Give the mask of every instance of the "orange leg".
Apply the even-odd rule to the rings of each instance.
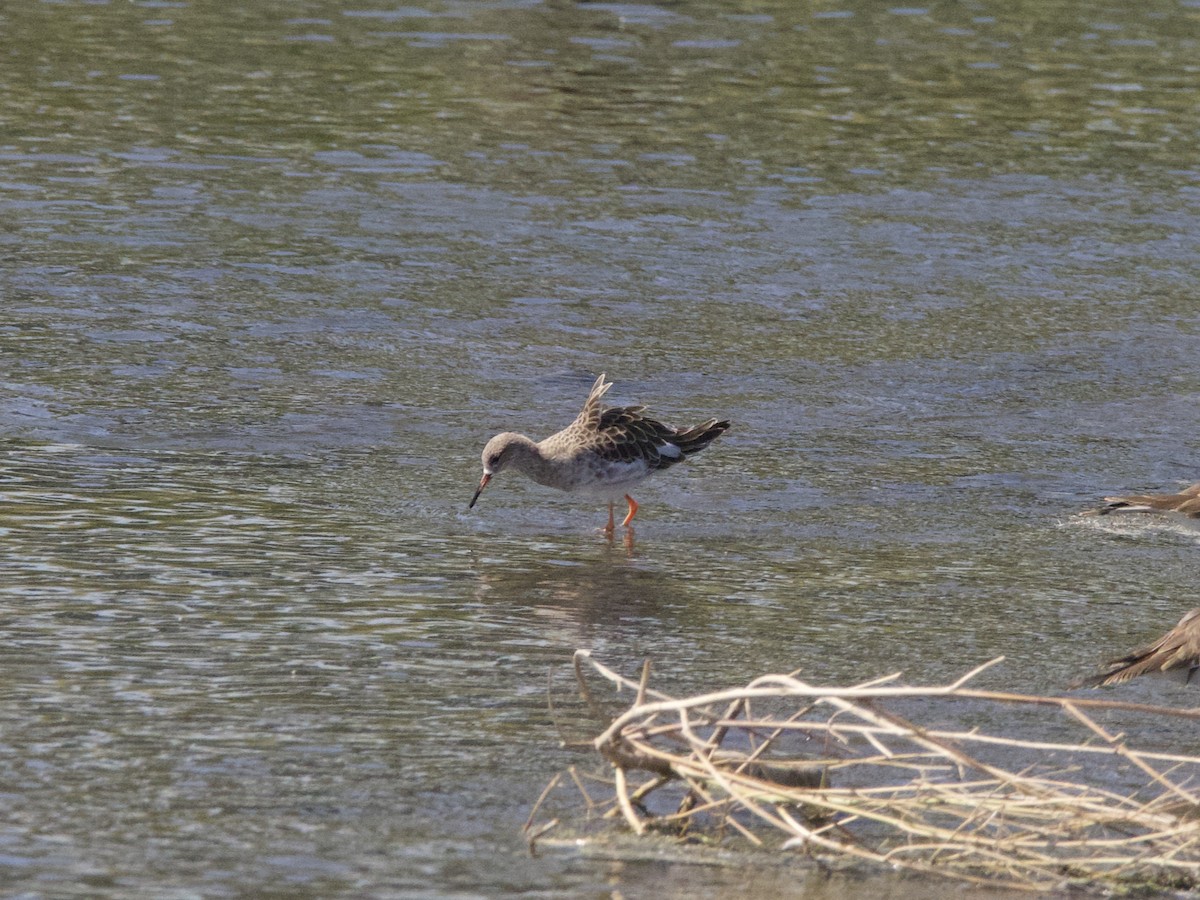
[[[628,512],[625,518],[621,524],[625,527],[629,526],[638,510],[639,506],[635,500],[630,495],[626,494],[624,497],[628,504]]]
[[[614,531],[614,505],[611,501],[609,504],[609,513],[608,522],[603,531],[607,534],[611,536]]]

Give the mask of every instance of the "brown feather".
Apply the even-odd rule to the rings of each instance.
[[[1200,483],[1196,483],[1177,493],[1115,496],[1105,497],[1105,505],[1084,514],[1091,515],[1105,515],[1117,512],[1128,512],[1151,513],[1155,512],[1178,513],[1191,518],[1200,518]]]
[[[612,382],[606,382],[603,372],[597,379],[591,389],[582,409],[572,424],[567,430],[573,429],[594,430],[598,426],[602,412],[601,399],[606,392],[612,387]]]
[[[1191,680],[1193,672],[1200,667],[1200,607],[1188,612],[1172,630],[1154,642],[1106,663],[1105,671],[1073,683],[1071,687],[1093,687],[1120,684],[1135,677],[1146,674],[1164,673],[1179,669],[1188,669],[1187,680]]]

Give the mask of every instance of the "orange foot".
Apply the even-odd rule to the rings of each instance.
[[[622,527],[628,527],[635,516],[639,508],[639,504],[627,493],[624,497],[628,504],[628,512],[622,523]],[[611,503],[610,505],[610,526],[611,524]]]
[[[608,511],[608,521],[606,526],[600,530],[611,539],[614,531],[614,504],[610,501]]]

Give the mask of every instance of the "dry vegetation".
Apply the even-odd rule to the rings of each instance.
[[[851,859],[1034,892],[1069,884],[1140,885],[1194,890],[1200,883],[1200,757],[1140,748],[1165,720],[1200,720],[1200,712],[1076,696],[1046,697],[978,690],[967,686],[988,664],[943,687],[899,686],[894,676],[850,687],[816,687],[789,675],[764,675],[741,687],[678,699],[650,689],[648,664],[639,682],[624,678],[578,650],[574,667],[583,699],[607,726],[591,744],[607,764],[608,775],[594,779],[569,771],[591,814],[621,820],[638,835],[650,830],[714,842],[730,839],[807,854],[823,864]],[[614,718],[605,714],[590,683],[599,678],[633,695],[632,705]],[[539,801],[526,829],[532,846],[558,823],[539,821],[544,800],[562,780],[555,779]],[[1138,738],[1111,733],[1096,720],[1117,715],[1142,722]],[[1068,741],[1035,739],[1028,733],[1065,732]],[[1027,735],[1003,733],[1019,721]]]

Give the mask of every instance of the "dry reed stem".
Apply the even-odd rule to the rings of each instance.
[[[792,675],[761,675],[746,686],[678,699],[650,688],[648,662],[635,682],[577,651],[574,665],[582,696],[594,714],[601,709],[587,684],[585,668],[635,697],[632,706],[616,716],[592,743],[613,768],[613,808],[637,835],[654,826],[720,835],[729,827],[755,845],[778,833],[783,848],[805,847],[808,851],[1025,890],[1043,890],[1071,879],[1200,885],[1200,800],[1193,787],[1200,779],[1200,756],[1137,749],[1125,734],[1112,734],[1084,711],[1114,711],[1187,720],[1200,719],[1200,711],[1079,697],[1062,698],[978,690],[966,685],[999,659],[980,666],[947,685],[924,687],[899,685],[895,674],[845,688],[812,686]],[[899,699],[922,712],[932,703],[941,711],[967,699],[976,715],[981,707],[1015,707],[1062,716],[1069,726],[1082,729],[1086,742],[1030,740],[982,729],[928,728],[885,705]],[[685,799],[675,812],[652,812],[660,791],[677,781]],[[825,745],[813,758],[795,759],[795,742]],[[654,776],[630,793],[628,771],[647,771]],[[1145,780],[1129,788],[1135,772]]]

